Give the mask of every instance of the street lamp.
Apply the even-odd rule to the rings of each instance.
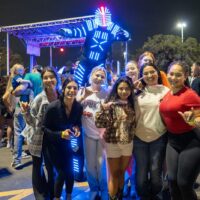
[[[177,25],[177,27],[181,29],[181,38],[183,44],[184,36],[184,28],[187,26],[185,22],[179,22]]]

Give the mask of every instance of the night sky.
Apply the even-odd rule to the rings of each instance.
[[[176,28],[176,23],[180,20],[187,22],[187,27],[184,32],[185,37],[195,37],[200,41],[200,0],[127,0],[109,0],[105,1],[95,0],[0,0],[0,26],[4,26],[18,24],[60,19],[65,18],[76,17],[95,14],[94,13],[97,7],[101,5],[107,5],[111,12],[113,21],[118,24],[131,33],[132,39],[130,43],[130,51],[133,51],[137,48],[141,47],[147,38],[155,34],[173,34],[180,35],[180,30]]]

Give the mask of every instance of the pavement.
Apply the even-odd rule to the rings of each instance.
[[[12,159],[12,155],[11,150],[4,147],[2,148],[0,148],[0,200],[34,200],[33,192],[32,188],[31,179],[32,163],[31,158],[26,159],[22,159],[23,167],[22,169],[18,170],[13,169],[11,166]],[[90,200],[89,196],[90,194],[88,184],[87,182],[75,182],[75,184],[72,195],[72,199],[75,200]],[[196,190],[197,193],[200,200],[200,188],[199,186]],[[200,175],[197,180],[198,183],[200,183]],[[27,146],[25,146],[26,150]]]
[[[21,169],[17,170],[11,167],[12,157],[12,155],[11,150],[4,147],[5,148],[0,148],[0,200],[33,200],[35,199],[33,193],[31,180],[32,164],[31,158],[26,159],[22,159],[23,164]],[[89,192],[88,183],[86,182],[76,182],[74,188],[73,192],[72,197],[73,200],[85,200],[89,199]],[[26,150],[26,145],[25,148]]]

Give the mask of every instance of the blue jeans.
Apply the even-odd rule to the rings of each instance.
[[[108,199],[107,193],[108,195],[107,185],[106,166],[105,154],[104,153],[101,142],[97,139],[98,140],[88,137],[85,133],[83,137],[84,145],[85,158],[86,164],[86,168],[87,178],[89,185],[91,193],[98,193],[100,190],[101,194],[101,199]]]
[[[24,136],[22,136],[22,132],[25,127],[25,121],[22,114],[21,113],[21,109],[18,107],[16,107],[14,115],[14,151],[13,153],[14,161],[21,161],[22,150],[22,146],[24,141]]]
[[[147,143],[141,140],[137,137],[134,138],[134,155],[136,163],[136,189],[138,194],[141,198],[141,200],[148,200],[155,197],[161,190],[162,188],[162,181],[163,163],[165,158],[166,144],[166,140],[167,142],[166,135],[162,136],[158,139],[152,142]]]

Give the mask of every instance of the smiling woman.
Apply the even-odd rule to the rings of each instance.
[[[42,129],[42,124],[44,116],[45,111],[49,103],[55,100],[59,97],[58,85],[59,81],[57,74],[54,69],[49,67],[45,67],[41,74],[43,86],[43,91],[35,97],[31,105],[27,103],[21,102],[20,104],[23,116],[27,124],[25,129],[23,132],[26,137],[29,144],[29,150],[32,156],[33,163],[32,174],[32,182],[35,199],[43,199],[48,197],[53,200],[54,196],[54,172],[53,167],[47,155],[48,154],[46,146],[46,142],[44,137],[44,133]],[[47,170],[47,180],[44,175],[43,163],[43,159],[45,163],[45,167]]]
[[[81,122],[82,110],[82,106],[77,102],[75,98],[77,94],[78,86],[77,82],[72,78],[68,77],[63,84],[62,94],[60,99],[51,103],[48,107],[44,117],[44,121],[43,126],[49,152],[50,158],[57,171],[56,181],[54,187],[54,194],[56,199],[60,199],[64,182],[65,182],[66,186],[67,199],[71,199],[71,195],[73,187],[74,182],[73,163],[73,154],[70,141],[72,137],[79,137],[80,133]]]
[[[162,187],[162,181],[161,176],[164,168],[162,168],[165,156],[166,140],[166,128],[161,118],[159,111],[159,107],[160,101],[165,95],[169,89],[162,84],[160,73],[156,66],[151,63],[147,63],[140,67],[140,78],[143,77],[142,82],[144,86],[143,90],[136,96],[135,104],[136,120],[136,129],[134,141],[134,154],[136,162],[136,189],[141,199],[149,199],[149,197],[156,199],[157,194],[161,191]],[[151,188],[151,190],[148,189]]]
[[[109,91],[103,86],[106,81],[106,70],[102,67],[97,66],[93,68],[93,69],[90,75],[89,80],[90,86],[81,89],[78,95],[80,101],[83,107],[82,125],[83,129],[83,134],[84,150],[87,179],[89,184],[90,190],[90,195],[89,199],[93,199],[101,193],[101,200],[108,200],[107,189],[106,164],[105,158],[104,147],[101,136],[102,132],[102,129],[98,129],[95,124],[94,118],[96,113],[99,109],[100,103],[104,101]]]
[[[197,200],[197,197],[193,189],[193,185],[199,173],[200,167],[200,150],[199,129],[197,129],[191,124],[186,123],[183,117],[180,113],[192,110],[198,110],[200,107],[200,98],[193,90],[188,88],[185,86],[186,72],[187,72],[185,63],[178,61],[170,64],[168,71],[168,78],[171,85],[171,91],[166,94],[162,101],[160,105],[160,111],[163,119],[168,130],[168,142],[166,155],[167,171],[169,182],[170,188],[171,198],[175,200],[185,200],[183,199]]]

